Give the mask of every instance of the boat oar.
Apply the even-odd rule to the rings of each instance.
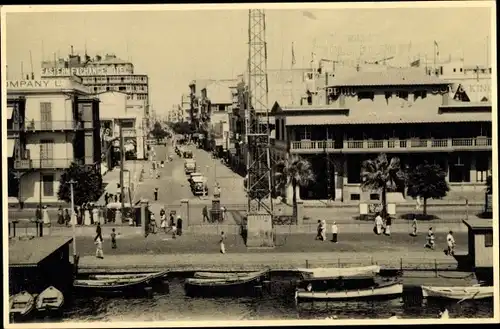
[[[459,304],[464,301],[470,298],[467,297],[466,297],[462,299],[457,302],[457,304]],[[471,299],[471,300],[475,298],[479,292],[478,290],[470,299]]]

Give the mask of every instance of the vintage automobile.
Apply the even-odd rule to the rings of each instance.
[[[185,174],[190,174],[195,172],[196,170],[196,161],[193,159],[186,159],[184,163],[184,166]]]
[[[187,149],[183,149],[183,153],[182,153],[184,158],[188,159],[192,159],[193,157],[193,153],[192,151]]]
[[[198,172],[194,172],[192,173],[191,173],[188,179],[188,182],[191,183],[195,177],[202,177],[202,174]]]
[[[192,178],[191,183],[191,189],[194,195],[199,195],[208,194],[208,192],[207,181],[205,177],[201,176],[196,176]]]

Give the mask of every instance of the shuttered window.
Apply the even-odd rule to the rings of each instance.
[[[43,192],[43,196],[54,196],[54,175],[52,174],[45,174],[43,175],[42,176]]]

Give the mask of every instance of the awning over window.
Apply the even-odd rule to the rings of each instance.
[[[13,157],[15,144],[15,140],[11,139],[9,139],[7,140],[8,144],[8,157]]]

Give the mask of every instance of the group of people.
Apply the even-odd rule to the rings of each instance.
[[[95,254],[97,258],[102,259],[104,258],[103,247],[103,242],[102,229],[100,225],[100,223],[97,223],[96,231],[96,235],[94,239],[94,242],[96,246],[96,254]],[[111,245],[112,249],[117,249],[117,244],[116,239],[117,235],[115,229],[116,228],[112,228],[111,237]]]
[[[202,210],[203,222],[214,223],[215,221],[222,222],[225,220],[226,216],[227,209],[225,207],[221,206],[220,208],[220,212],[218,217],[213,216],[209,216],[210,211],[209,213],[208,207],[209,206],[205,205]]]
[[[318,220],[317,234],[315,240],[325,241],[327,240],[326,235],[326,221],[324,220]],[[336,222],[334,221],[331,226],[332,239],[331,241],[335,243],[338,243],[338,227]]]
[[[44,225],[49,225],[51,224],[50,217],[48,213],[48,208],[45,204],[43,207],[40,207],[40,205],[38,205],[35,212],[35,219],[39,222],[43,222]]]
[[[453,231],[450,230],[447,235],[446,238],[447,245],[446,254],[450,256],[453,256],[455,252],[455,247],[456,243],[453,235]],[[426,243],[424,244],[424,248],[428,248],[434,250],[435,248],[435,236],[433,231],[433,227],[429,227],[426,237]],[[418,226],[416,216],[413,217],[412,227],[412,231],[411,236],[415,237],[417,236]]]
[[[384,234],[389,236],[391,235],[391,231],[392,219],[390,216],[385,216],[385,218],[382,218],[381,213],[377,212],[374,223],[374,233],[378,235]]]
[[[170,212],[168,220],[167,217],[166,212],[163,207],[160,211],[160,227],[164,232],[166,234],[170,232],[172,233],[172,238],[176,239],[176,236],[181,236],[183,231],[183,221],[180,215],[177,215],[177,218],[175,220],[175,212]],[[155,235],[158,231],[158,227],[154,213],[150,211],[149,232]]]
[[[85,203],[80,206],[76,206],[74,210],[76,225],[84,225],[88,226],[100,223],[107,223],[105,211],[104,208],[91,203]],[[44,207],[37,206],[35,213],[35,219],[45,225],[50,226],[51,224],[51,220],[49,214],[47,205],[42,206]],[[60,205],[57,211],[57,223],[60,225],[64,225],[68,226],[72,223],[70,209],[65,209]],[[114,221],[111,218],[107,221]]]

